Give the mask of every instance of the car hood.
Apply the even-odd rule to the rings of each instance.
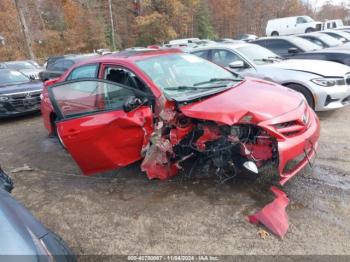
[[[42,69],[23,69],[19,70],[20,72],[29,77],[32,76],[36,77],[37,80],[38,78],[38,74],[42,71],[44,70]]]
[[[37,261],[35,255],[40,254],[40,249],[38,249],[38,244],[41,238],[47,234],[48,232],[33,216],[8,193],[0,188],[0,255],[29,255],[28,259],[32,258],[34,262]]]
[[[18,84],[10,85],[0,85],[0,95],[2,94],[6,94],[20,92],[24,92],[38,90],[42,90],[43,86],[43,83],[40,81],[30,81],[30,82]]]
[[[298,71],[306,72],[319,75],[325,77],[344,77],[344,75],[350,72],[350,67],[334,62],[319,60],[295,59],[289,59],[291,60],[286,60],[278,62],[271,64],[265,65],[262,67],[277,68]]]
[[[205,120],[209,120],[229,125],[248,122],[254,124],[274,118],[294,110],[303,102],[302,96],[298,93],[285,87],[269,82],[252,78],[246,78],[243,82],[228,90],[212,96],[200,101],[185,105],[179,107],[183,114],[189,117]]]

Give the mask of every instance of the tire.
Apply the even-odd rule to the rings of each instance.
[[[0,167],[0,189],[2,189],[10,193],[13,189],[14,188],[14,184],[12,180]]]
[[[314,111],[315,108],[315,104],[314,99],[312,94],[308,89],[301,85],[297,84],[289,84],[285,86],[296,91],[300,93],[305,97],[308,104]]]
[[[57,128],[57,125],[55,123],[56,118],[57,117],[53,116],[51,118],[51,124],[53,131],[51,135],[49,137],[57,139],[59,143],[62,148],[66,149],[65,145],[64,145],[62,140],[60,136],[59,135]]]
[[[277,31],[273,31],[271,34],[271,36],[279,36],[279,33]]]
[[[307,28],[305,31],[305,33],[310,33],[315,31],[315,29],[311,28]]]

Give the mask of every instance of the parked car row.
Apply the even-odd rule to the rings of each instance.
[[[90,57],[98,56],[97,52],[92,54],[74,55],[69,55],[50,57],[45,64],[45,68],[40,66],[34,61],[29,60],[4,62],[0,63],[0,118],[4,118],[22,115],[38,111],[40,110],[41,99],[40,98],[43,87],[43,82],[50,79],[59,77],[73,65],[81,61]]]
[[[243,44],[230,44],[222,45],[218,44],[200,48],[195,48],[192,53],[222,66],[228,68],[241,75],[254,77],[274,82],[285,86],[301,93],[306,99],[310,107],[318,111],[330,110],[343,107],[349,104],[350,100],[350,67],[337,63],[326,61],[320,61],[316,63],[311,60],[296,60],[294,59],[286,60],[269,50],[254,44],[245,43]]]

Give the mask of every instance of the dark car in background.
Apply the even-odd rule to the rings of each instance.
[[[94,54],[74,55],[67,55],[60,57],[53,57],[48,59],[46,65],[46,69],[43,71],[39,73],[39,76],[40,80],[45,81],[51,79],[60,77],[65,72],[73,65],[86,59],[94,56],[98,56],[98,54],[92,53]]]
[[[43,83],[38,80],[32,80],[20,72],[18,71],[7,69],[2,69],[0,72],[0,118],[15,116],[33,112],[39,111],[41,102],[40,97],[43,87]]]
[[[77,260],[66,243],[59,236],[48,229],[41,223],[33,217],[31,213],[12,197],[10,193],[13,188],[13,183],[11,179],[0,167],[0,255],[1,261],[49,261],[73,262]]]
[[[12,61],[4,62],[0,63],[0,69],[10,69],[19,71],[25,75],[32,79],[39,79],[39,72],[40,72],[44,69],[38,63],[32,60],[24,60],[22,61]]]
[[[297,36],[289,36],[285,37],[274,37],[264,38],[254,41],[254,43],[271,50],[272,52],[276,53],[282,57],[286,58],[301,59],[324,60],[329,61],[336,62],[350,66],[350,50],[335,47],[322,49],[321,47],[305,39],[303,39]]]

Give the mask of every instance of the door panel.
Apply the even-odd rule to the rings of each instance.
[[[80,167],[85,175],[90,175],[99,172],[120,168],[141,159],[141,148],[148,143],[148,139],[152,131],[152,113],[150,107],[145,106],[128,113],[120,110],[102,113],[73,119],[57,123],[58,132],[66,148]]]
[[[123,109],[124,102],[131,96],[136,96],[142,98],[144,94],[126,87],[107,81],[95,79],[85,80],[71,81],[65,82],[49,87],[49,95],[56,113],[60,120],[56,123],[58,135],[68,151],[86,175],[90,175],[95,173],[119,168],[127,165],[140,159],[143,146],[147,145],[148,141],[153,129],[152,111],[150,106],[146,105],[142,105],[130,112],[125,112]]]

